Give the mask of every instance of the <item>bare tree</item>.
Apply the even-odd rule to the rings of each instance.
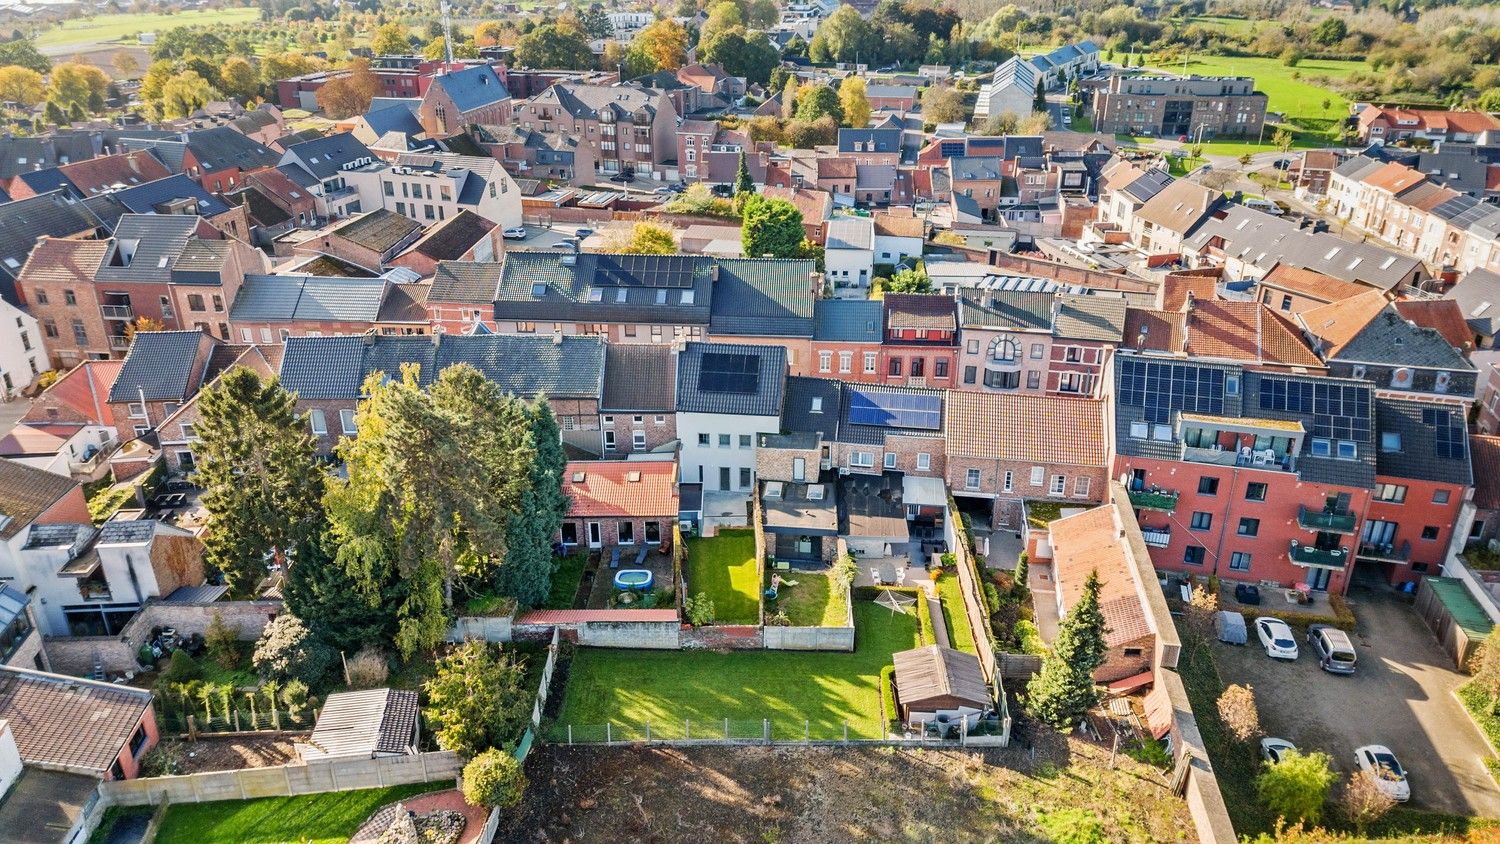
[[[1491,636],[1482,641],[1478,649],[1470,661],[1469,670],[1474,676],[1472,682],[1475,688],[1487,694],[1490,699],[1490,709],[1492,713],[1500,702],[1500,636]]]
[[[1194,636],[1204,642],[1213,636],[1213,618],[1218,609],[1218,595],[1201,585],[1193,584],[1190,600],[1186,608],[1186,612],[1189,628]]]
[[[1217,706],[1220,717],[1231,734],[1237,742],[1247,742],[1262,734],[1252,688],[1248,685],[1229,685],[1218,699]]]
[[[1349,822],[1362,834],[1368,825],[1378,820],[1390,811],[1395,806],[1395,800],[1383,790],[1376,774],[1361,769],[1353,774],[1343,793],[1342,810]]]

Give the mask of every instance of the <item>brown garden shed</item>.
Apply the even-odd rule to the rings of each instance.
[[[983,713],[993,702],[977,656],[935,644],[894,653],[896,695],[902,720],[910,724],[929,723],[944,715],[953,721]]]
[[[1463,671],[1481,642],[1490,635],[1494,626],[1483,609],[1460,580],[1446,577],[1427,577],[1420,580],[1414,608],[1436,635],[1441,645],[1454,661],[1456,667]]]

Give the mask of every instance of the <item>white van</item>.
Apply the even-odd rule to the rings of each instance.
[[[1340,629],[1326,625],[1316,624],[1308,628],[1307,641],[1319,661],[1320,666],[1329,673],[1351,674],[1355,672],[1357,659],[1353,645],[1347,633]]]

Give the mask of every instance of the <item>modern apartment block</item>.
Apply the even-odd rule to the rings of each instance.
[[[1094,95],[1093,116],[1095,130],[1104,133],[1127,133],[1168,137],[1188,136],[1194,139],[1226,136],[1256,137],[1264,126],[1268,97],[1255,89],[1254,78],[1159,75],[1126,76],[1115,75]]]

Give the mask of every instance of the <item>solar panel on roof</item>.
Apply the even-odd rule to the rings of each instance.
[[[1370,392],[1362,386],[1318,383],[1276,378],[1262,378],[1260,388],[1260,405],[1262,409],[1312,415],[1312,432],[1314,437],[1367,442],[1370,436]]]
[[[1123,404],[1144,408],[1147,421],[1162,424],[1169,423],[1173,411],[1219,415],[1224,412],[1224,392],[1225,374],[1222,370],[1178,363],[1126,359],[1120,362],[1120,399]]]
[[[754,394],[758,391],[760,359],[758,355],[730,353],[709,352],[702,355],[699,377],[699,389],[704,392],[719,393]]]
[[[1466,430],[1462,422],[1455,424],[1454,415],[1451,411],[1431,408],[1424,408],[1422,412],[1423,423],[1433,429],[1435,434],[1434,452],[1437,457],[1448,459],[1462,459],[1465,455]]]
[[[595,259],[594,284],[616,286],[645,286],[661,288],[692,288],[696,262],[692,256],[674,255],[597,255]]]
[[[941,427],[941,399],[935,395],[911,393],[893,393],[850,390],[849,421],[854,424],[901,428],[936,430]]]

